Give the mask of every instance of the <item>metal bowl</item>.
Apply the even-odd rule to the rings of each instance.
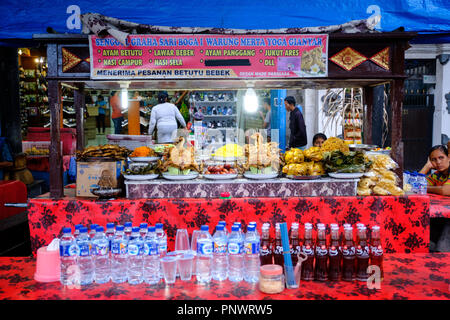
[[[349,148],[352,150],[360,150],[371,151],[369,150],[379,147],[376,145],[358,144],[349,144]]]
[[[119,195],[121,194],[122,190],[121,188],[92,188],[90,192],[99,197],[99,199],[108,199],[115,198]]]

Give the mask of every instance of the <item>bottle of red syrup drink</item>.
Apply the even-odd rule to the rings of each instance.
[[[308,281],[314,280],[314,247],[312,235],[312,223],[305,223],[305,229],[303,242],[302,247],[302,252],[307,255],[307,259],[302,263],[301,268],[301,279]]]
[[[272,249],[272,240],[270,237],[270,224],[266,223],[264,223],[262,227],[261,241],[260,248],[260,259],[261,265],[272,264],[273,264]]]
[[[383,264],[383,249],[381,244],[380,235],[380,227],[378,226],[373,226],[372,229],[371,239],[370,258],[370,264],[378,266],[380,269],[381,281],[382,281],[384,277]]]
[[[299,228],[299,224],[295,222],[293,222],[291,226],[290,235],[290,250],[292,261],[294,268],[297,264],[298,260],[298,253],[301,252],[301,249],[299,241],[299,231],[298,233]]]
[[[325,229],[326,229],[324,224],[319,223],[317,226],[317,240],[315,246],[315,265],[314,274],[315,280],[320,281],[324,281],[328,280],[328,249],[326,241],[326,234]]]
[[[273,249],[274,263],[284,267],[284,261],[283,248],[282,244],[280,227],[279,223],[276,223],[276,235],[274,244]]]
[[[369,254],[370,256],[369,246],[367,240],[367,231],[365,226],[358,228],[358,241],[356,249],[356,258],[357,262],[356,279],[360,281],[367,281],[368,275],[367,270],[369,263]]]
[[[355,280],[355,250],[353,238],[353,227],[349,226],[344,229],[344,242],[342,248],[342,256],[343,260],[342,269],[342,280],[347,281],[351,281]]]
[[[342,253],[342,249],[340,245],[340,240],[339,227],[336,225],[331,225],[331,239],[329,249],[329,269],[328,276],[329,280],[335,281],[339,281],[341,277],[341,267]]]

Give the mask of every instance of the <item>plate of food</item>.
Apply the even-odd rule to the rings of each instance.
[[[159,177],[159,174],[124,174],[124,178],[128,180],[142,181],[151,180],[155,179]]]
[[[320,175],[302,176],[294,175],[286,175],[287,178],[295,180],[314,180],[321,179],[322,176]]]
[[[366,154],[375,154],[375,155],[379,154],[383,154],[390,155],[391,151],[391,148],[389,147],[385,148],[374,148],[369,151],[366,151]]]
[[[161,159],[161,157],[157,157],[159,156],[155,157],[129,157],[130,160],[134,162],[155,162]]]
[[[171,148],[175,146],[174,144],[154,144],[156,145],[151,145],[150,148],[158,155],[163,155],[167,149]]]
[[[169,180],[186,180],[193,179],[197,178],[201,171],[200,167],[197,163],[194,156],[194,147],[189,145],[184,147],[185,141],[184,137],[180,137],[176,143],[174,147],[166,149],[162,158],[159,165],[160,173],[161,171],[163,177]]]
[[[344,173],[330,172],[327,174],[331,177],[339,179],[353,179],[360,178],[365,174],[363,173],[358,173],[360,172],[354,173]]]
[[[159,176],[159,172],[156,164],[151,163],[146,165],[140,165],[140,163],[139,163],[135,165],[131,165],[124,173],[124,178],[128,180],[137,180],[141,181],[155,179]]]
[[[250,171],[248,171],[244,173],[244,177],[248,178],[249,179],[262,180],[269,179],[273,179],[277,177],[278,177],[278,172],[264,173],[253,173]]]
[[[197,178],[199,175],[199,173],[194,171],[183,174],[172,174],[168,172],[163,172],[162,175],[165,179],[170,180],[189,180]]]
[[[134,162],[153,162],[157,161],[162,158],[155,152],[155,150],[149,147],[145,146],[141,146],[134,149],[134,151],[129,155],[129,159]]]
[[[234,179],[238,177],[238,174],[236,173],[230,173],[226,174],[203,174],[203,177],[207,179],[214,180],[229,180]]]

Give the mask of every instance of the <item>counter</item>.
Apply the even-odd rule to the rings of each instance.
[[[211,180],[198,178],[193,180],[173,181],[161,178],[143,182],[129,180],[125,182],[127,198],[131,199],[148,198],[218,198],[222,192],[229,192],[233,198],[254,197],[254,198],[265,197],[282,197],[305,196],[309,197],[320,196],[356,196],[357,183],[360,179],[344,179],[322,178],[315,180],[294,180],[286,178],[280,178],[264,180],[253,180],[244,178],[229,180]]]
[[[35,270],[35,260],[31,258],[0,258],[0,300],[161,300],[204,300],[264,300],[268,299],[285,300],[434,300],[450,300],[450,253],[420,253],[398,254],[386,254],[384,260],[384,279],[381,283],[380,289],[369,289],[365,282],[330,282],[302,281],[298,289],[284,290],[281,294],[269,295],[261,293],[257,288],[257,284],[249,284],[245,282],[234,283],[227,280],[220,282],[213,280],[207,285],[196,284],[195,276],[188,282],[182,282],[179,278],[174,285],[167,285],[162,281],[156,285],[141,284],[137,285],[108,283],[104,284],[92,284],[76,289],[62,286],[59,282],[47,283],[36,282],[33,278]]]

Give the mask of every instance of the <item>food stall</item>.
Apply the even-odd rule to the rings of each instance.
[[[199,35],[192,29],[173,28],[169,31],[139,25],[139,34],[128,34],[129,30],[111,33],[116,37],[108,36],[95,22],[105,17],[84,15],[84,21],[94,35],[35,35],[35,39],[46,44],[48,55],[48,88],[52,122],[50,154],[50,195],[29,200],[28,209],[31,240],[33,253],[59,235],[63,226],[132,222],[163,223],[168,237],[168,249],[173,249],[177,228],[186,228],[189,233],[205,224],[215,226],[220,219],[230,223],[240,221],[244,226],[252,220],[260,224],[267,222],[274,226],[277,222],[324,223],[380,225],[382,242],[386,256],[386,278],[391,280],[382,291],[371,291],[357,283],[339,283],[339,290],[316,283],[301,284],[306,289],[300,294],[290,291],[285,295],[276,295],[277,299],[357,298],[368,299],[432,298],[440,295],[446,280],[441,278],[434,287],[429,285],[428,278],[438,272],[434,266],[449,257],[445,254],[429,254],[430,197],[423,195],[405,195],[397,186],[401,183],[403,158],[401,118],[404,72],[404,53],[414,33],[402,32],[373,32],[373,21],[358,21],[342,26],[266,31],[204,30]],[[339,147],[330,149],[327,156],[314,149],[302,151],[301,156],[292,151],[270,160],[270,148],[275,146],[263,140],[261,135],[255,134],[242,147],[241,154],[233,148],[233,160],[221,159],[224,165],[210,164],[195,156],[183,163],[184,155],[196,149],[183,138],[158,153],[154,150],[130,149],[108,145],[89,150],[84,148],[83,127],[84,92],[86,88],[115,90],[144,88],[154,90],[244,90],[248,89],[362,87],[364,91],[364,143],[371,145],[371,114],[373,106],[373,87],[384,83],[391,83],[392,128],[391,157],[396,165],[373,167],[378,159],[369,159],[354,152],[349,160]],[[111,169],[96,172],[100,187],[120,188],[119,178],[123,177],[122,192],[96,199],[77,196],[76,190],[62,187],[62,156],[60,148],[60,99],[58,87],[63,81],[76,88],[74,96],[77,124],[77,148],[79,161],[106,155],[119,164],[118,175]],[[56,294],[63,298],[111,297],[110,290],[123,290],[115,296],[119,298],[130,290],[133,295],[150,299],[228,298],[261,299],[267,297],[248,283],[224,287],[223,292],[215,290],[216,284],[202,288],[193,283],[174,286],[165,292],[163,287],[156,288],[151,296],[125,284],[119,286],[108,284],[91,292]],[[362,174],[345,177],[322,177],[326,167],[339,175],[336,166],[348,160],[352,165],[385,172],[380,177],[368,176],[361,182]],[[407,267],[417,276],[401,295],[396,280],[401,278],[397,271]],[[115,64],[106,55],[121,56],[120,50],[137,50],[133,59],[126,59],[129,68],[114,68]],[[319,69],[302,69],[300,61],[302,42],[309,48],[319,52],[318,57],[304,56],[304,61],[311,60]],[[238,46],[239,41],[246,44],[247,56],[240,60],[242,52],[231,54],[233,59],[223,57],[223,46]],[[21,297],[30,299],[43,298],[51,292],[32,289],[33,295],[21,290]],[[22,265],[24,273],[31,272],[33,260],[9,261]],[[270,164],[264,165],[260,159],[252,160],[264,148]],[[156,49],[164,57],[156,69],[153,60]],[[269,71],[280,58],[283,71]],[[4,283],[9,288],[3,296],[16,295],[12,284]],[[269,43],[274,38],[274,47],[258,48],[257,43]],[[276,167],[276,176],[258,179],[254,176],[272,173]],[[217,180],[210,176],[225,174],[234,178]],[[193,46],[208,39],[212,47]],[[190,178],[172,180],[169,175],[181,176],[181,172]],[[140,165],[129,165],[138,162],[140,157],[149,158]],[[125,43],[139,45],[139,49],[126,48]],[[386,195],[376,195],[381,190],[389,190]],[[147,177],[140,182],[134,175]],[[113,44],[119,52],[109,51]],[[217,157],[226,156],[216,149]],[[154,164],[158,165],[160,172],[155,172]],[[233,70],[243,70],[241,76]],[[252,65],[256,56],[258,66]],[[338,144],[340,140],[328,139]],[[58,283],[54,289],[60,291]],[[268,166],[271,172],[264,171]]]

